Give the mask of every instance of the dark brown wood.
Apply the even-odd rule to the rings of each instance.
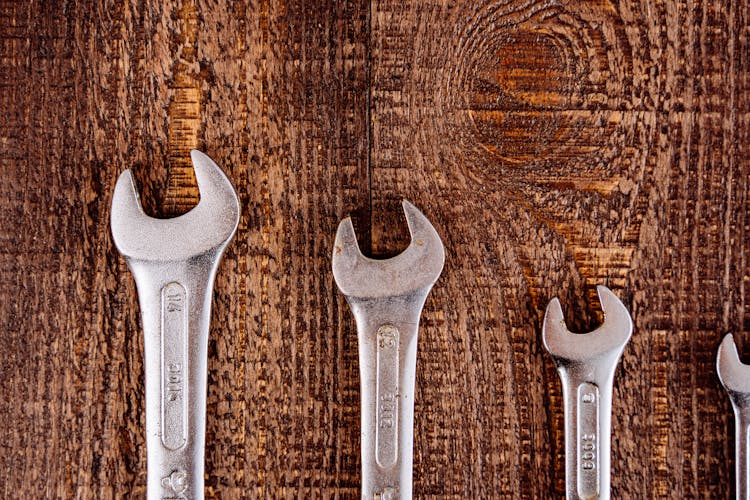
[[[538,335],[544,308],[551,297],[560,296],[571,328],[588,331],[601,320],[593,287],[606,283],[633,313],[636,330],[614,379],[613,498],[727,498],[733,490],[733,420],[729,403],[715,376],[715,351],[724,332],[733,331],[749,354],[750,309],[746,308],[750,121],[750,7],[746,1],[445,2],[434,0],[315,1],[311,2],[203,0],[42,2],[0,1],[0,263],[0,495],[6,498],[137,498],[145,495],[145,450],[141,328],[134,283],[112,243],[108,227],[112,187],[120,170],[133,168],[147,212],[169,217],[187,211],[198,199],[188,151],[200,147],[227,171],[242,198],[243,218],[217,278],[209,355],[206,491],[209,498],[357,498],[359,478],[359,389],[356,334],[352,315],[332,280],[329,255],[338,220],[352,213],[364,251],[393,256],[409,241],[398,200],[408,197],[434,222],[447,248],[446,266],[425,307],[420,331],[414,476],[418,498],[550,498],[564,495],[562,398],[560,383]]]

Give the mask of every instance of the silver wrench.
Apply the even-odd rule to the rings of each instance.
[[[412,495],[414,396],[418,328],[421,312],[428,293],[441,273],[445,258],[443,245],[436,231],[424,215],[405,199],[403,207],[412,239],[408,248],[398,256],[383,261],[366,258],[360,251],[350,217],[343,219],[338,228],[332,258],[333,275],[338,286],[352,309],[357,325],[358,335],[361,391],[361,427],[362,499],[374,500],[410,499]]]
[[[740,361],[737,349],[732,334],[726,334],[717,352],[717,371],[721,382],[728,394],[732,405],[735,417],[735,464],[736,498],[746,500],[750,499],[749,479],[750,475],[750,464],[748,460],[748,453],[750,426],[750,366],[744,364]]]
[[[604,323],[594,331],[584,334],[573,334],[567,329],[559,300],[555,298],[550,301],[545,314],[542,332],[544,346],[554,359],[563,387],[565,423],[565,451],[566,499],[610,499],[610,451],[612,392],[614,372],[621,355],[632,334],[632,321],[628,312],[620,300],[606,287],[598,285],[597,290],[604,315]]]
[[[204,495],[204,459],[207,371],[207,350],[213,282],[224,251],[237,230],[240,210],[238,197],[228,178],[209,157],[193,150],[191,156],[201,197],[198,205],[186,214],[170,219],[153,219],[143,212],[131,172],[127,169],[119,176],[112,199],[111,228],[116,247],[125,258],[136,282],[142,319],[145,350],[144,356],[146,399],[147,499],[202,499]]]

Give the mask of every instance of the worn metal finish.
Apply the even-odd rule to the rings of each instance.
[[[720,345],[717,354],[717,370],[719,378],[729,396],[735,416],[735,467],[736,499],[750,500],[750,464],[748,460],[748,453],[750,426],[750,366],[741,362],[738,353],[732,334],[727,334]]]
[[[544,346],[554,359],[563,387],[565,422],[565,447],[566,499],[610,499],[610,454],[612,390],[614,373],[620,357],[632,334],[632,321],[628,312],[620,300],[606,287],[598,285],[597,290],[605,320],[599,328],[586,334],[574,334],[567,329],[559,300],[555,298],[550,301],[545,314],[542,332]]]
[[[154,219],[144,214],[130,171],[126,170],[118,177],[112,201],[111,228],[116,247],[125,258],[136,282],[144,332],[146,392],[147,496],[149,500],[168,498],[203,499],[203,488],[207,369],[207,350],[213,282],[224,251],[236,232],[240,210],[238,197],[228,178],[209,157],[194,150],[191,154],[201,198],[197,206],[184,215],[171,219]]]
[[[383,261],[366,258],[360,251],[351,220],[345,218],[339,225],[332,257],[333,274],[339,288],[346,298],[355,316],[358,332],[361,396],[361,426],[362,498],[370,500],[409,499],[412,495],[412,480],[414,397],[418,324],[426,297],[442,271],[445,257],[443,245],[436,231],[424,215],[410,203],[404,200],[403,207],[412,239],[408,248],[398,256]]]

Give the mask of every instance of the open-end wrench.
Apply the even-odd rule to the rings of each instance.
[[[729,396],[735,416],[735,463],[736,499],[750,500],[750,464],[748,460],[748,453],[750,426],[750,366],[744,364],[740,361],[737,349],[732,334],[726,334],[718,350],[717,357],[717,370],[719,378]]]
[[[238,227],[240,209],[237,194],[227,177],[209,157],[193,150],[191,156],[200,193],[199,204],[186,214],[170,219],[154,219],[144,214],[131,173],[126,169],[119,177],[112,197],[111,228],[116,247],[125,258],[136,282],[144,333],[145,359],[147,474],[147,496],[149,500],[172,498],[203,499],[205,426],[207,379],[207,350],[213,282],[224,251]]]
[[[362,498],[370,500],[410,499],[412,495],[414,397],[418,326],[423,305],[429,292],[441,273],[445,258],[443,245],[436,231],[424,215],[410,203],[404,200],[403,207],[412,239],[408,248],[398,256],[383,261],[366,258],[360,251],[351,220],[347,218],[340,223],[336,237],[332,258],[333,275],[339,288],[346,298],[354,314],[358,332],[361,395],[361,430]]]
[[[632,333],[632,321],[628,312],[620,300],[606,287],[598,285],[597,290],[605,320],[599,328],[586,334],[574,334],[567,329],[559,300],[555,298],[550,301],[545,314],[542,331],[544,346],[554,359],[562,383],[564,400],[566,499],[610,499],[610,455],[612,391],[614,373],[620,357]]]

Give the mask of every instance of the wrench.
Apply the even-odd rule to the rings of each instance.
[[[361,425],[362,499],[374,500],[411,499],[412,492],[414,396],[418,326],[423,305],[430,290],[442,271],[445,257],[443,245],[435,229],[424,215],[405,199],[402,203],[412,240],[408,248],[398,256],[383,261],[366,258],[360,251],[350,217],[345,219],[338,226],[332,258],[333,275],[340,290],[349,304],[355,317],[358,333],[361,397]]]
[[[610,454],[612,390],[614,373],[620,357],[632,334],[632,321],[628,312],[620,300],[606,287],[598,285],[597,290],[604,316],[604,323],[594,331],[584,334],[573,334],[567,329],[559,300],[555,298],[550,301],[545,314],[542,331],[543,342],[547,351],[552,355],[562,382],[565,420],[565,453],[566,499],[610,499]]]
[[[118,178],[112,199],[111,228],[116,247],[124,257],[135,279],[141,312],[145,350],[144,354],[146,401],[147,494],[149,500],[172,498],[203,499],[205,426],[207,379],[207,350],[213,282],[224,251],[237,230],[240,210],[238,197],[228,178],[208,156],[194,150],[191,155],[201,197],[198,205],[186,214],[170,219],[153,219],[143,212],[131,172],[125,169]]]
[[[749,486],[750,466],[748,459],[748,447],[750,443],[748,434],[750,430],[750,366],[744,364],[740,361],[737,349],[732,334],[726,334],[717,352],[717,372],[721,382],[728,394],[733,407],[735,418],[735,463],[736,499],[750,500],[750,490]]]

